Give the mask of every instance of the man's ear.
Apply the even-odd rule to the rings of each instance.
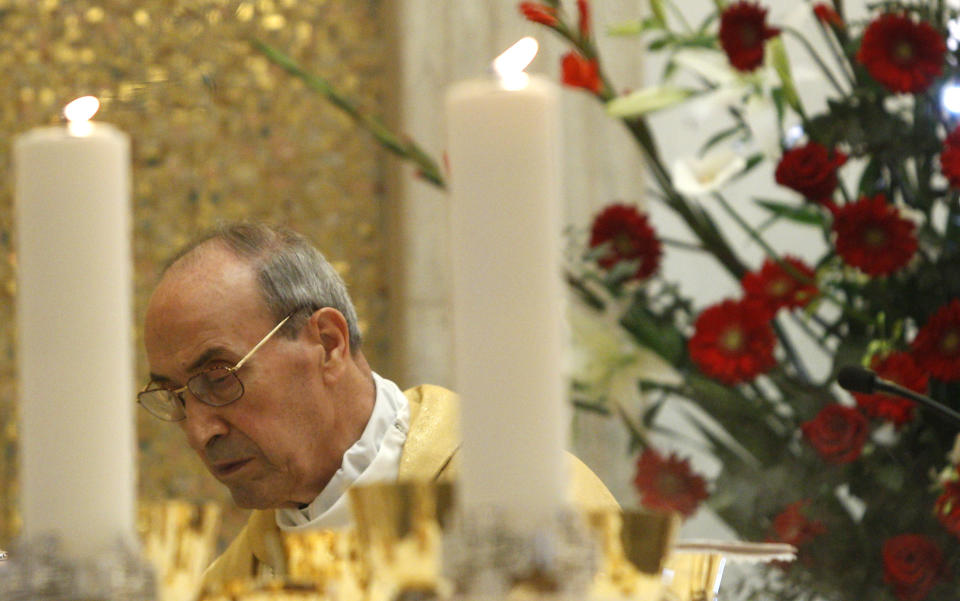
[[[343,372],[350,357],[351,350],[349,344],[349,330],[346,319],[339,310],[329,307],[316,310],[310,317],[307,326],[309,334],[321,346],[320,366],[325,378],[329,377],[336,378]]]

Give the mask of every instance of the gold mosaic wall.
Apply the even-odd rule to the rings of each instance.
[[[99,96],[103,104],[97,119],[114,124],[131,134],[133,148],[135,297],[137,325],[161,262],[194,233],[221,219],[259,219],[290,225],[313,239],[342,271],[351,288],[367,335],[365,350],[375,366],[386,362],[388,317],[383,159],[375,144],[340,113],[269,63],[247,43],[255,36],[287,52],[312,71],[325,76],[366,108],[377,113],[385,104],[388,55],[378,1],[359,0],[0,0],[0,301],[0,548],[8,546],[18,529],[16,461],[17,431],[14,312],[16,252],[13,228],[10,147],[14,136],[32,127],[56,123],[64,103],[86,93]],[[224,488],[210,477],[186,445],[178,428],[151,420],[142,410],[139,414],[139,493],[146,500],[175,497],[193,500],[216,498],[232,508]],[[236,509],[227,513],[223,537],[230,538],[245,516]],[[146,372],[138,326],[139,381]]]

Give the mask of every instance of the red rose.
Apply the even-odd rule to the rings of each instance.
[[[954,381],[960,379],[960,299],[954,298],[950,303],[939,308],[919,330],[911,346],[912,353],[918,365],[933,376],[943,381]]]
[[[706,482],[702,477],[693,472],[687,459],[680,460],[674,453],[665,458],[652,448],[647,447],[638,459],[636,476],[634,483],[641,495],[641,503],[648,508],[675,511],[686,517],[691,516],[696,510],[700,503],[708,497]]]
[[[545,25],[549,27],[555,27],[559,22],[557,17],[555,8],[534,2],[521,2],[518,8],[525,18],[533,22]]]
[[[944,490],[935,503],[935,514],[940,523],[951,533],[960,538],[960,481],[955,480],[946,483]]]
[[[780,34],[780,29],[768,27],[765,22],[767,10],[751,2],[741,1],[726,7],[720,17],[719,37],[721,45],[731,65],[739,71],[753,71],[763,64],[764,53],[764,41]]]
[[[914,223],[900,216],[894,205],[888,204],[883,193],[872,197],[861,197],[858,201],[835,209],[832,229],[836,233],[835,244],[836,251],[847,264],[858,268],[869,276],[886,276],[904,267],[914,255],[918,247]]]
[[[694,325],[695,332],[688,342],[688,351],[692,360],[704,374],[730,385],[748,381],[776,366],[774,355],[775,335],[769,320],[769,314],[763,306],[749,300],[739,301],[727,300],[705,309],[698,317]]]
[[[868,434],[868,420],[858,410],[837,404],[831,404],[824,407],[815,418],[802,424],[801,429],[804,436],[826,462],[834,464],[843,464],[852,462],[859,458]]]
[[[857,61],[864,65],[871,76],[882,85],[893,92],[913,94],[923,92],[941,73],[947,48],[942,36],[929,24],[923,21],[914,22],[906,15],[885,13],[870,23],[864,32],[860,48],[856,55]]]
[[[926,597],[932,588],[944,575],[944,564],[942,552],[935,543],[925,536],[916,534],[904,534],[886,540],[882,550],[884,574],[884,580],[892,586],[897,597],[902,601],[920,601]]]
[[[775,176],[777,183],[797,191],[810,201],[823,204],[831,202],[831,197],[838,183],[837,169],[846,163],[847,157],[843,152],[831,150],[816,142],[811,142],[806,145],[795,147],[785,152],[776,169]]]
[[[948,180],[952,188],[960,188],[960,127],[956,127],[946,138],[940,156],[940,161],[941,171]]]
[[[787,543],[799,548],[808,543],[816,537],[826,532],[826,528],[820,520],[809,520],[806,514],[807,507],[811,504],[808,499],[790,504],[779,514],[773,520],[774,539],[779,542]]]
[[[918,367],[913,357],[905,352],[897,351],[883,357],[875,355],[871,361],[871,368],[880,377],[905,387],[918,393],[925,393],[928,381],[928,375]],[[915,402],[899,397],[880,392],[872,394],[852,393],[858,406],[869,416],[888,421],[899,427],[908,422],[914,417]]]
[[[564,55],[561,62],[562,74],[562,81],[565,85],[582,88],[599,94],[603,86],[599,74],[599,68],[596,60],[588,59],[575,52],[571,51]]]

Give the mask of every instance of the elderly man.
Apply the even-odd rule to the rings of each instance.
[[[149,302],[145,322],[145,345],[151,372],[149,385],[137,396],[140,404],[161,420],[177,422],[210,472],[229,488],[237,506],[255,509],[244,530],[207,572],[207,584],[275,572],[282,565],[280,531],[340,527],[349,523],[346,488],[376,481],[450,478],[455,470],[457,406],[455,395],[441,388],[426,385],[402,393],[395,384],[373,372],[362,353],[356,315],[341,278],[309,242],[293,231],[261,225],[239,224],[219,228],[187,246],[168,266]],[[571,474],[575,499],[584,506],[616,505],[610,493],[583,464],[571,457]]]

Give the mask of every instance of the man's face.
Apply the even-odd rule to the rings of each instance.
[[[321,376],[322,348],[302,334],[294,340],[275,334],[237,373],[244,386],[244,396],[230,405],[216,408],[203,403],[184,391],[186,419],[179,423],[191,445],[213,475],[229,488],[236,504],[246,508],[294,506],[312,501],[340,466],[342,455],[334,440],[338,427],[338,408]],[[276,324],[261,299],[252,270],[245,263],[217,244],[207,244],[173,266],[165,275],[149,302],[145,324],[145,344],[152,375],[157,383],[168,388],[182,388],[190,377],[216,366],[233,367]]]

